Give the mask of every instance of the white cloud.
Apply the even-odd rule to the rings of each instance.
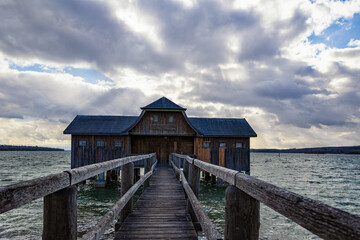
[[[356,1],[282,1],[235,1],[231,3],[218,0],[182,1],[161,0],[156,2],[145,0],[99,2],[70,1],[50,2],[36,0],[28,3],[6,2],[0,10],[0,120],[7,126],[0,129],[8,137],[5,142],[30,142],[32,138],[39,146],[43,138],[63,146],[65,140],[56,132],[77,114],[114,114],[139,115],[139,108],[164,95],[187,108],[189,116],[228,117],[246,117],[259,135],[252,145],[258,147],[289,147],[319,145],[338,145],[339,139],[336,135],[342,135],[341,144],[351,145],[360,139],[350,132],[360,125],[359,101],[359,40],[352,39],[347,45],[352,48],[340,49],[330,48],[327,43],[313,44],[306,39],[313,33],[319,35],[328,27],[342,19],[349,19],[360,12],[360,3]],[[90,83],[83,78],[74,76],[64,71],[65,67],[94,69],[110,78],[113,83],[105,82]],[[45,69],[56,70],[44,72],[22,72],[9,68],[11,64],[19,66],[31,66],[38,64]],[[55,129],[47,134],[46,129]]]
[[[349,43],[346,45],[351,46],[356,46],[360,47],[360,40],[358,40],[350,39]]]

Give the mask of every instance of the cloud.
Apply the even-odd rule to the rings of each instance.
[[[347,45],[350,46],[360,46],[360,40],[358,40],[350,39],[350,40]]]
[[[139,107],[144,106],[158,97],[166,96],[187,108],[189,116],[230,117],[246,117],[258,132],[258,145],[294,146],[303,142],[328,145],[319,131],[328,131],[323,135],[329,137],[328,143],[337,143],[336,134],[343,132],[347,143],[354,143],[357,138],[350,134],[351,130],[359,127],[360,119],[359,40],[350,39],[344,49],[333,48],[324,43],[312,43],[308,38],[313,35],[319,36],[334,23],[341,27],[342,19],[350,19],[360,12],[360,5],[355,1],[255,1],[191,1],[187,2],[163,0],[107,1],[66,1],[50,2],[37,0],[29,2],[8,1],[0,5],[0,120],[7,124],[13,124],[17,128],[6,127],[6,134],[13,130],[19,135],[23,130],[25,139],[36,139],[39,143],[48,139],[62,139],[53,132],[47,136],[45,129],[54,125],[64,127],[76,114],[104,114],[139,115]],[[38,134],[32,134],[30,129],[21,126],[34,126],[44,124]],[[296,131],[295,140],[288,136],[287,131]],[[99,77],[107,82],[96,81]]]

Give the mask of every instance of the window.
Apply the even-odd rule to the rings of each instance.
[[[172,123],[173,121],[173,116],[169,116],[169,122]]]
[[[85,140],[80,140],[79,142],[79,146],[86,146],[87,145],[87,141]]]
[[[202,148],[206,149],[210,148],[210,142],[203,142],[202,144]]]
[[[122,147],[122,141],[120,140],[115,140],[114,142],[114,146],[117,147]]]
[[[158,116],[156,115],[153,116],[153,121],[156,122],[158,122]]]
[[[98,147],[102,147],[105,146],[105,142],[102,140],[97,140],[96,143],[97,148]]]
[[[219,147],[222,148],[226,148],[226,143],[223,142],[219,144]]]
[[[235,148],[242,148],[242,143],[237,142],[235,145]]]

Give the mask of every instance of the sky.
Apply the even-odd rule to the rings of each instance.
[[[127,115],[138,116],[142,107],[164,96],[187,109],[186,114],[191,117],[215,117],[246,118],[259,137],[251,139],[251,148],[289,148],[360,145],[360,1],[252,0],[227,1],[205,0],[152,0],[104,1],[88,0],[40,1],[0,0],[0,144],[30,145],[70,148],[70,136],[62,133],[76,115]]]

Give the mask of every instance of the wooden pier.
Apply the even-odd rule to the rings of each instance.
[[[300,225],[323,239],[360,239],[360,217],[305,197],[252,177],[244,173],[205,162],[185,155],[173,154],[169,155],[169,163],[172,169],[159,167],[155,170],[157,162],[155,153],[136,156],[132,156],[86,166],[43,177],[6,186],[0,186],[0,214],[19,207],[36,199],[44,197],[44,218],[42,239],[47,240],[75,240],[80,238],[84,240],[98,240],[105,231],[110,228],[111,224],[118,221],[115,239],[197,239],[197,232],[193,226],[201,226],[201,230],[209,240],[226,239],[258,239],[260,222],[260,202]],[[122,185],[122,195],[118,202],[91,228],[83,236],[78,236],[77,229],[77,184],[98,174],[121,167]],[[225,226],[224,237],[219,233],[203,209],[198,199],[200,179],[200,171],[208,172],[228,183],[225,198]],[[145,161],[144,175],[134,184],[134,164],[138,161]],[[134,207],[132,204],[132,197],[142,184],[145,189]]]
[[[197,233],[194,228],[190,215],[186,211],[186,201],[184,192],[181,184],[175,177],[174,172],[168,167],[158,168],[151,178],[149,187],[145,190],[137,201],[133,209],[133,212],[128,215],[117,233],[115,238],[116,240],[125,239],[197,239]]]

